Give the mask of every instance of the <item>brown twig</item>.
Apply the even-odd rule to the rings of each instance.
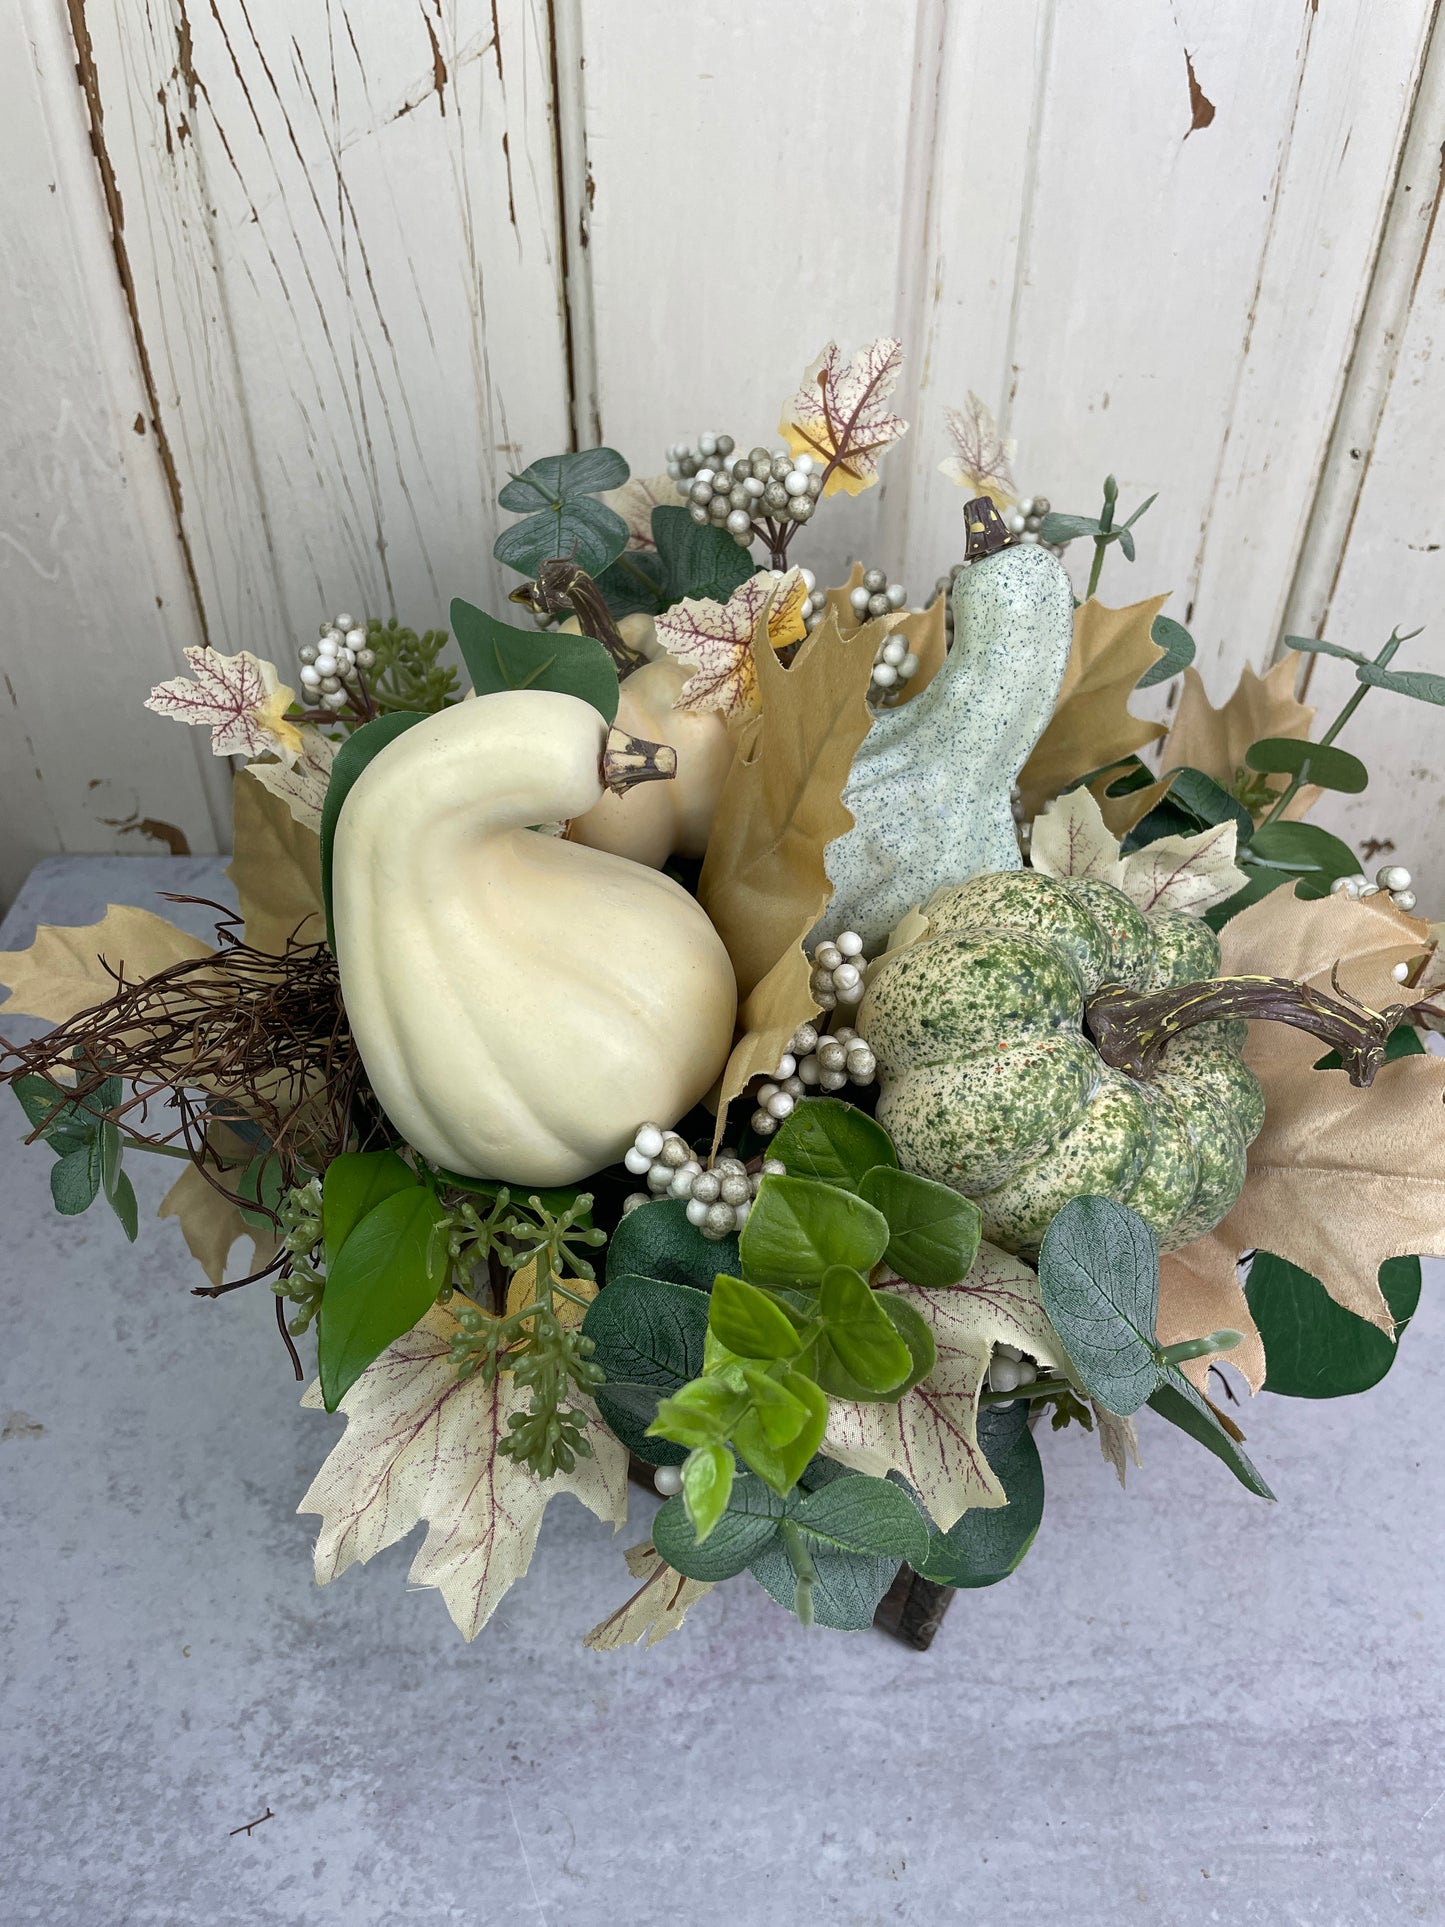
[[[228,1837],[234,1837],[243,1833],[249,1837],[252,1833],[253,1829],[274,1816],[273,1810],[268,1806],[267,1810],[255,1820],[231,1830]]]

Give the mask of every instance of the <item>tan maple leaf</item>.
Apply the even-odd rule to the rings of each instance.
[[[499,1449],[512,1413],[526,1409],[531,1395],[504,1370],[489,1388],[479,1373],[459,1381],[449,1348],[458,1323],[443,1307],[432,1307],[415,1329],[396,1341],[362,1374],[340,1404],[348,1425],[297,1508],[322,1517],[315,1553],[316,1579],[323,1585],[402,1538],[423,1520],[429,1529],[408,1573],[412,1583],[438,1587],[457,1628],[470,1641],[485,1623],[506,1591],[528,1569],[547,1501],[568,1492],[601,1519],[620,1527],[627,1514],[627,1454],[585,1399],[569,1401],[587,1416],[586,1435],[593,1454],[544,1482]],[[321,1409],[320,1385],[312,1385],[301,1403]]]
[[[1161,1345],[1170,1345],[1221,1330],[1236,1330],[1242,1334],[1241,1343],[1215,1361],[1209,1357],[1184,1362],[1180,1368],[1202,1393],[1206,1390],[1212,1362],[1228,1363],[1242,1374],[1253,1393],[1265,1383],[1265,1357],[1262,1341],[1245,1296],[1238,1265],[1239,1252],[1217,1230],[1183,1248],[1164,1254],[1161,1260],[1156,1336]]]
[[[964,410],[945,409],[945,427],[955,452],[939,465],[941,472],[969,492],[970,497],[989,496],[1001,514],[1016,505],[1019,493],[1010,468],[1016,452],[1016,441],[1003,438],[989,409],[976,394],[969,390]]]
[[[824,496],[842,492],[855,496],[878,481],[877,457],[905,433],[909,425],[885,406],[898,378],[902,361],[901,342],[880,336],[846,361],[835,342],[829,342],[805,372],[799,390],[784,409],[779,429],[795,455],[810,454],[822,466]]]
[[[1236,894],[1248,880],[1236,865],[1237,827],[1233,820],[1190,836],[1172,835],[1157,840],[1124,857],[1104,821],[1097,801],[1087,789],[1077,789],[1053,800],[1033,825],[1030,846],[1032,866],[1048,875],[1097,877],[1116,885],[1147,915],[1167,910],[1202,914]]]
[[[938,1358],[930,1376],[895,1403],[832,1402],[822,1452],[850,1468],[880,1477],[895,1469],[907,1479],[940,1530],[948,1530],[968,1509],[1001,1507],[1007,1497],[976,1438],[979,1397],[996,1343],[1015,1346],[1047,1365],[1066,1368],[1064,1355],[1040,1302],[1037,1276],[1024,1262],[983,1241],[972,1269],[960,1285],[933,1290],[898,1281],[883,1288],[910,1303],[932,1328]]]
[[[648,1648],[681,1627],[691,1606],[713,1589],[712,1583],[686,1578],[667,1565],[649,1541],[628,1550],[624,1558],[633,1577],[643,1579],[643,1585],[615,1612],[590,1630],[583,1640],[586,1647],[597,1652],[639,1643],[645,1637]]]
[[[1045,803],[1094,770],[1116,762],[1164,734],[1164,726],[1133,716],[1127,704],[1141,676],[1166,653],[1151,640],[1152,623],[1167,597],[1161,596],[1115,610],[1091,599],[1076,611],[1071,652],[1054,712],[1018,779],[1026,820],[1036,817]]]
[[[23,951],[0,953],[0,981],[11,988],[0,1010],[11,1016],[27,1015],[58,1024],[111,998],[117,989],[116,972],[132,985],[175,963],[213,955],[213,946],[189,935],[157,914],[130,906],[112,905],[98,923],[78,927],[40,926],[32,944]]]
[[[308,726],[300,729],[301,751],[292,765],[282,761],[256,761],[248,765],[249,774],[274,796],[284,802],[295,820],[305,828],[319,834],[323,807],[337,745],[316,729]]]
[[[225,873],[235,887],[248,945],[279,956],[292,938],[300,945],[323,942],[326,928],[321,876],[319,835],[294,815],[288,801],[253,779],[255,767],[239,772],[232,789],[234,856]]]
[[[276,1251],[277,1237],[269,1230],[248,1225],[240,1210],[195,1164],[188,1164],[163,1199],[156,1215],[162,1219],[176,1218],[188,1249],[214,1286],[223,1283],[232,1247],[243,1237],[249,1237],[252,1244],[251,1262],[245,1270],[252,1273],[268,1263]],[[212,1122],[205,1131],[208,1142],[217,1155],[239,1165],[248,1161],[247,1147],[223,1126]]]
[[[187,647],[184,652],[193,676],[172,678],[153,687],[144,707],[194,725],[211,728],[213,754],[254,758],[271,753],[290,764],[302,751],[302,737],[296,725],[286,720],[285,712],[295,696],[292,689],[280,683],[275,666],[245,651],[228,657],[209,647]]]
[[[1210,704],[1200,674],[1192,667],[1186,668],[1177,709],[1161,753],[1160,769],[1166,773],[1181,767],[1198,768],[1235,795],[1246,781],[1275,797],[1291,780],[1282,774],[1259,779],[1245,764],[1246,750],[1263,738],[1308,738],[1315,714],[1315,708],[1297,701],[1294,691],[1299,664],[1289,656],[1260,676],[1246,665],[1232,694],[1220,709]],[[1321,792],[1314,786],[1304,786],[1284,814],[1291,820],[1302,817]],[[1265,799],[1254,812],[1257,818],[1268,811],[1271,802]]]
[[[746,717],[756,710],[759,698],[754,643],[764,641],[775,651],[801,639],[807,631],[801,610],[808,593],[799,569],[778,576],[762,571],[741,584],[723,604],[709,599],[686,598],[659,614],[655,624],[656,637],[674,658],[695,671],[674,702],[677,710],[716,711],[728,719]]]
[[[1445,1254],[1445,1058],[1432,1054],[1410,1056],[1382,1065],[1369,1088],[1355,1089],[1343,1070],[1314,1070],[1324,1050],[1319,1040],[1282,1023],[1253,1022],[1244,1056],[1265,1090],[1265,1123],[1249,1154],[1247,1182],[1235,1207],[1214,1234],[1230,1260],[1253,1248],[1265,1248],[1319,1278],[1336,1302],[1392,1334],[1395,1322],[1377,1283],[1378,1266],[1389,1256]],[[1340,986],[1374,1010],[1419,999],[1421,990],[1395,981],[1395,966],[1415,963],[1429,946],[1428,928],[1379,897],[1356,901],[1340,896],[1300,900],[1292,888],[1278,889],[1233,919],[1221,931],[1224,975],[1287,975],[1327,989],[1337,968]]]

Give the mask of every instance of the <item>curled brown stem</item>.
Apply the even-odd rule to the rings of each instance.
[[[583,633],[600,643],[608,654],[622,679],[644,664],[645,658],[626,644],[593,577],[569,560],[555,557],[542,563],[536,580],[513,591],[510,598],[531,608],[537,615],[550,616],[573,612]]]

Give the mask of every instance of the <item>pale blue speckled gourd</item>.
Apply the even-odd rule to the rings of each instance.
[[[1074,627],[1071,582],[1056,557],[1041,546],[1017,545],[980,558],[960,573],[953,590],[954,644],[929,686],[912,701],[878,715],[854,758],[843,794],[855,826],[826,847],[825,861],[834,896],[809,941],[850,929],[859,932],[870,955],[878,951],[902,916],[942,887],[961,884],[978,873],[1018,869],[1021,860],[1010,804],[1010,789],[1052,714],[1069,655]]]

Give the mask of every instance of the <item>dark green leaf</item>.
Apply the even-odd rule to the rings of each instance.
[[[54,1206],[61,1215],[80,1215],[94,1202],[101,1188],[100,1152],[97,1138],[59,1156],[50,1173],[50,1184]]]
[[[336,1264],[345,1243],[362,1218],[384,1199],[419,1182],[416,1172],[394,1151],[338,1154],[327,1166],[323,1181],[323,1227],[325,1259],[328,1270]]]
[[[1245,887],[1225,903],[1206,913],[1206,921],[1217,930],[1227,920],[1282,885],[1298,879],[1298,897],[1317,898],[1328,895],[1331,883],[1339,877],[1358,874],[1359,861],[1346,844],[1315,824],[1277,820],[1256,830],[1249,846],[1239,851],[1238,862],[1250,878]]]
[[[1158,1248],[1147,1224],[1127,1207],[1100,1196],[1075,1197],[1056,1215],[1044,1236],[1038,1266],[1040,1297],[1083,1388],[1106,1410],[1124,1417],[1144,1405],[1160,1379],[1156,1338],[1159,1268]]]
[[[732,1275],[718,1274],[709,1302],[708,1328],[720,1344],[739,1357],[768,1360],[794,1357],[800,1349],[799,1333],[791,1320],[775,1301],[758,1288]]]
[[[32,1131],[43,1129],[45,1140],[49,1141],[57,1134],[76,1134],[83,1138],[89,1136],[96,1120],[75,1116],[78,1110],[64,1089],[40,1074],[29,1073],[13,1080],[11,1088],[22,1107]]]
[[[625,548],[628,537],[627,525],[617,513],[590,495],[578,495],[561,502],[555,509],[529,516],[503,530],[494,541],[493,552],[495,559],[529,577],[535,576],[547,560],[556,558],[571,561],[594,577],[601,575]]]
[[[513,628],[458,598],[451,603],[452,629],[478,697],[505,690],[536,689],[572,695],[594,706],[609,724],[615,719],[619,698],[617,671],[600,643],[587,636]]]
[[[581,1186],[539,1187],[535,1190],[527,1190],[515,1184],[504,1186],[500,1181],[474,1178],[452,1172],[443,1167],[436,1167],[436,1176],[443,1189],[454,1188],[495,1201],[505,1188],[510,1198],[518,1204],[525,1204],[535,1197],[544,1208],[559,1216],[571,1208],[584,1193]],[[590,1208],[585,1208],[574,1222],[590,1228],[592,1220]]]
[[[887,1132],[863,1110],[832,1098],[803,1098],[780,1126],[769,1146],[769,1155],[786,1164],[789,1177],[813,1179],[856,1193],[865,1175],[878,1166],[897,1168],[897,1156]]]
[[[733,591],[757,571],[749,551],[738,544],[726,530],[713,524],[697,525],[683,506],[659,505],[652,512],[651,529],[663,570],[663,608],[686,598],[701,598],[725,602]]]
[[[1184,626],[1172,618],[1160,614],[1155,617],[1151,627],[1151,638],[1156,645],[1166,651],[1165,655],[1141,677],[1137,687],[1148,688],[1168,680],[1181,672],[1193,662],[1196,652],[1194,641]]]
[[[445,1243],[432,1235],[444,1212],[431,1187],[415,1183],[384,1198],[363,1216],[343,1243],[334,1265],[329,1265],[318,1323],[318,1366],[325,1408],[332,1412],[362,1372],[396,1339],[414,1327],[434,1300],[447,1274]]]
[[[1115,538],[1126,559],[1132,563],[1136,558],[1135,542],[1130,526],[1126,523],[1117,530]]]
[[[743,1265],[736,1237],[709,1242],[687,1219],[685,1200],[665,1199],[640,1206],[625,1215],[610,1239],[606,1262],[607,1281],[631,1274],[664,1280],[705,1292],[710,1291],[715,1277],[720,1272],[740,1273]]]
[[[1359,653],[1327,641],[1294,636],[1284,636],[1284,646],[1299,652],[1320,653],[1361,664],[1367,663],[1368,659]]]
[[[1300,775],[1312,785],[1355,795],[1368,787],[1368,771],[1360,760],[1344,750],[1299,739],[1283,738],[1265,738],[1251,745],[1245,754],[1245,762],[1251,769],[1264,773]]]
[[[943,1185],[883,1164],[866,1173],[859,1191],[863,1198],[882,1212],[889,1226],[889,1242],[883,1258],[889,1268],[906,1281],[925,1288],[944,1288],[957,1283],[968,1274],[976,1256],[982,1230],[979,1206]]]
[[[664,1280],[637,1275],[614,1274],[588,1308],[581,1328],[594,1347],[592,1359],[610,1381],[634,1382],[673,1392],[702,1373],[709,1300],[697,1291]]]
[[[332,872],[336,829],[343,805],[351,789],[372,760],[403,732],[427,719],[423,712],[403,711],[379,717],[354,731],[335,753],[322,810],[320,833],[320,854],[323,892],[326,914],[328,944],[334,949],[334,925],[332,901]]]
[[[1101,523],[1095,518],[1051,512],[1042,519],[1040,538],[1045,543],[1059,545],[1080,537],[1093,537],[1101,532]]]
[[[664,568],[660,557],[653,551],[626,550],[596,578],[597,587],[614,619],[619,620],[636,612],[654,616],[667,606],[664,597]],[[725,537],[731,547],[736,548],[729,537]]]
[[[1248,1490],[1266,1499],[1273,1499],[1274,1495],[1235,1439],[1231,1437],[1203,1397],[1177,1367],[1165,1366],[1159,1386],[1148,1400],[1150,1407],[1199,1442],[1223,1461]]]
[[[138,1207],[134,1189],[128,1176],[120,1172],[109,1198],[111,1205],[128,1241],[134,1243],[138,1235]]]
[[[933,1534],[924,1560],[914,1566],[925,1578],[960,1588],[977,1588],[995,1584],[1014,1572],[1034,1542],[1044,1509],[1044,1482],[1039,1452],[1028,1420],[1029,1402],[1022,1400],[1003,1406],[982,1408],[978,1416],[978,1442],[1007,1496],[1001,1508],[974,1508],[964,1513],[948,1532]]]
[[[284,1169],[280,1156],[272,1150],[250,1160],[236,1181],[242,1219],[250,1229],[273,1233],[276,1225],[275,1213],[285,1190]]]
[[[804,1534],[815,1559],[819,1551],[890,1556],[917,1566],[928,1554],[929,1532],[922,1514],[907,1491],[885,1479],[850,1473],[819,1488],[788,1500],[787,1513]]]
[[[740,1239],[743,1270],[756,1281],[780,1284],[819,1283],[831,1265],[846,1265],[867,1275],[881,1258],[888,1243],[888,1225],[881,1213],[858,1197],[820,1182],[795,1177],[770,1175],[763,1179]]]
[[[653,1465],[682,1464],[688,1455],[688,1448],[650,1433],[649,1428],[655,1423],[660,1405],[667,1393],[651,1385],[612,1381],[593,1389],[592,1396],[604,1422],[630,1454]]]
[[[572,496],[610,491],[623,485],[630,478],[629,464],[619,452],[605,446],[541,458],[519,474],[511,477],[498,494],[498,505],[514,513],[529,514],[553,510]]]
[[[1122,848],[1126,854],[1170,834],[1190,835],[1217,824],[1234,821],[1238,832],[1238,843],[1241,849],[1253,834],[1253,819],[1243,805],[1212,778],[1195,769],[1185,767],[1172,772],[1169,790],[1125,838]]]
[[[1391,1368],[1397,1354],[1397,1343],[1373,1324],[1336,1304],[1318,1278],[1272,1254],[1259,1250],[1251,1263],[1245,1294],[1264,1343],[1266,1359],[1265,1390],[1288,1397],[1331,1398],[1361,1393],[1378,1383]],[[1379,1286],[1397,1322],[1397,1336],[1416,1311],[1421,1289],[1421,1268],[1417,1257],[1387,1259],[1379,1268]]]
[[[845,1266],[834,1266],[825,1273],[819,1296],[819,1307],[829,1344],[846,1372],[875,1397],[890,1393],[898,1394],[912,1367],[912,1354],[889,1317],[885,1307],[861,1273]]]
[[[1381,667],[1371,662],[1363,662],[1356,670],[1357,679],[1363,683],[1437,705],[1445,705],[1445,676],[1423,672],[1397,671]]]
[[[745,1472],[735,1476],[726,1506],[712,1532],[700,1544],[681,1496],[668,1499],[653,1518],[652,1542],[666,1563],[687,1577],[714,1583],[734,1576],[747,1568],[775,1537],[785,1510],[783,1501],[755,1476]]]

